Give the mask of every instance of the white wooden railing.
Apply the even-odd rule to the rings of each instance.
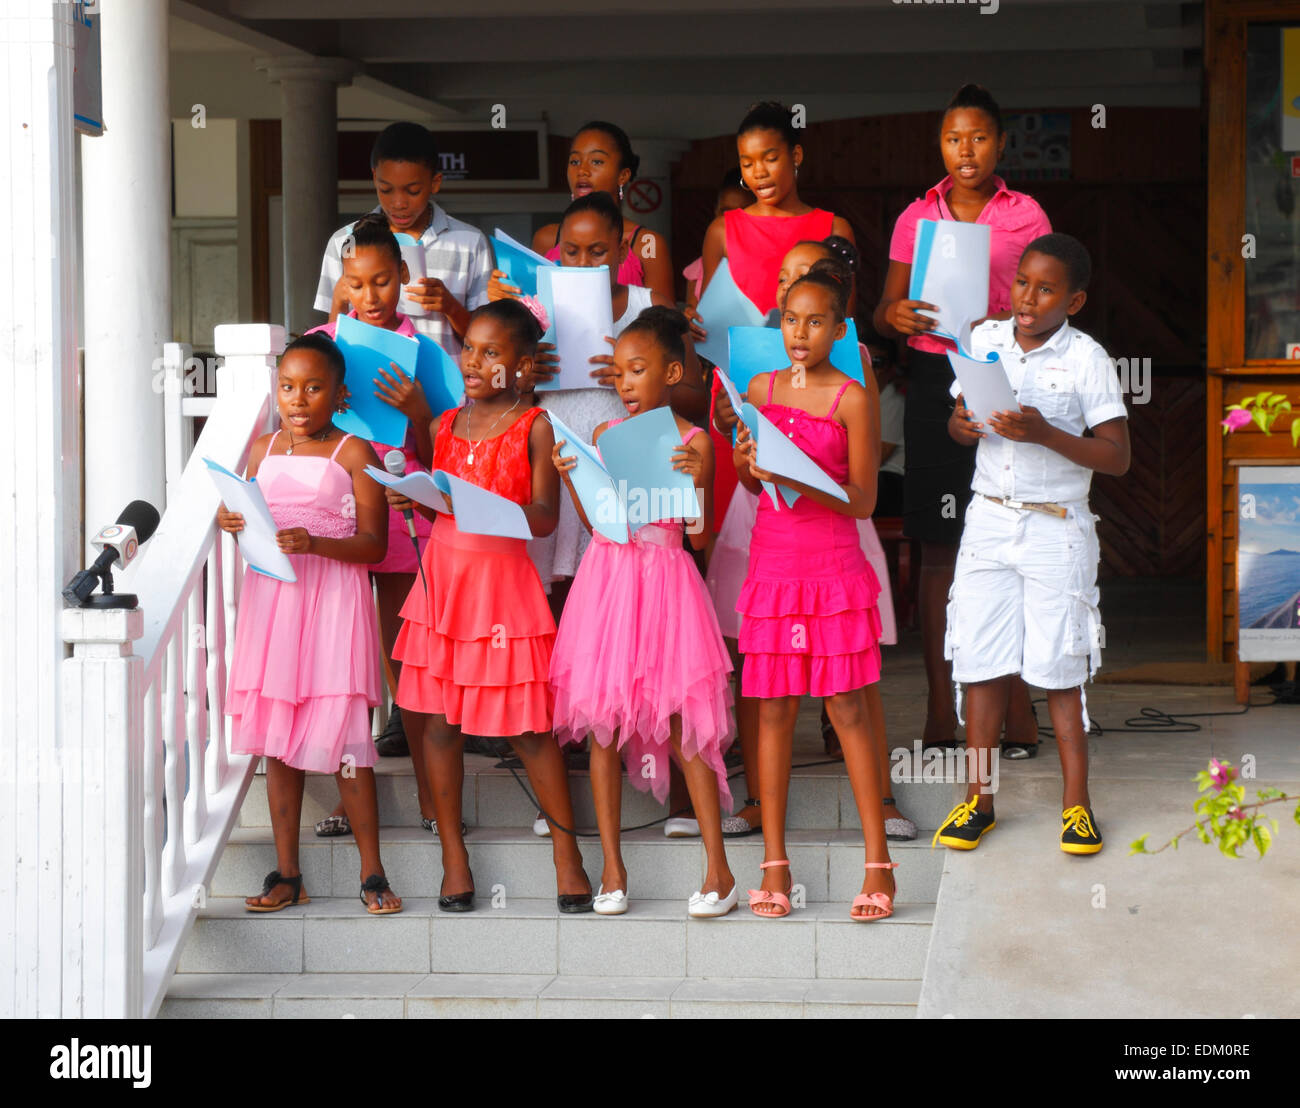
[[[105,996],[103,1016],[154,1016],[243,802],[257,759],[230,753],[225,704],[241,569],[236,543],[214,527],[218,496],[202,461],[204,456],[241,473],[252,441],[267,429],[273,408],[273,367],[284,346],[284,328],[268,325],[218,326],[216,346],[224,361],[217,374],[217,394],[202,432],[178,475],[169,471],[167,507],[156,533],[117,584],[118,591],[137,593],[140,608],[130,612],[64,611],[64,639],[74,648],[63,669],[65,735],[106,751],[102,788],[85,788],[86,804],[103,807],[104,820],[86,819],[88,830],[101,824],[120,847],[108,855],[119,871],[102,874],[104,900],[121,904],[109,913],[103,967],[78,967],[82,978],[99,974],[95,990]],[[188,352],[172,343],[166,370],[182,374]]]

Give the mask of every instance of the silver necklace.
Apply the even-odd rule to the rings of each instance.
[[[466,437],[470,442],[470,450],[466,459],[466,464],[472,466],[475,459],[475,452],[488,437],[493,429],[518,406],[523,398],[518,398],[515,403],[495,420],[477,442],[472,441],[470,426],[474,407],[472,403],[466,415]]]
[[[323,430],[308,436],[300,441],[315,441],[323,443],[335,429],[331,421]],[[293,435],[292,429],[288,429],[290,440],[290,446],[285,450],[286,455],[293,455],[296,442]]]

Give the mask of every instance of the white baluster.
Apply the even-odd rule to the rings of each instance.
[[[205,572],[205,594],[206,678],[208,717],[207,773],[206,780],[208,794],[216,793],[224,783],[228,763],[224,719],[226,672],[225,662],[224,561],[225,532],[217,531]]]
[[[143,798],[145,885],[144,900],[145,922],[145,946],[148,950],[155,945],[164,923],[161,888],[161,858],[164,838],[160,798],[162,794],[163,758],[160,736],[160,701],[158,683],[156,679],[146,692],[143,701],[143,759],[144,773]]]
[[[207,685],[206,632],[203,622],[203,573],[201,569],[196,575],[187,603],[185,651],[186,655],[185,681],[186,719],[185,739],[187,751],[188,780],[185,799],[185,832],[187,845],[196,843],[201,836],[207,814],[206,763],[205,747],[207,736]]]
[[[223,609],[222,632],[224,638],[223,663],[224,667],[223,684],[228,681],[233,668],[233,660],[238,600],[241,587],[241,561],[236,540],[233,535],[222,533],[223,549],[222,571],[223,577]],[[228,753],[232,732],[233,720],[226,716],[224,731],[226,742],[225,747]]]
[[[178,892],[185,870],[184,820],[185,764],[182,756],[181,735],[184,725],[184,711],[182,681],[182,644],[178,629],[172,633],[165,646],[166,654],[164,683],[162,695],[162,730],[164,750],[164,792],[166,808],[166,841],[163,851],[163,895],[168,898]]]

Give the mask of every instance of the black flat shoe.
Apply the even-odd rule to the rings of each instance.
[[[400,709],[395,706],[390,716],[384,731],[376,741],[376,750],[380,757],[402,757],[409,756],[409,747],[401,719]]]
[[[440,911],[460,913],[474,911],[474,904],[475,890],[446,896],[440,895],[438,899],[438,907]]]
[[[591,893],[583,894],[562,894],[557,896],[557,907],[560,912],[568,914],[579,914],[593,911],[594,899]]]
[[[1000,745],[1002,757],[1012,760],[1024,760],[1036,757],[1040,743],[1025,744],[1004,742]]]

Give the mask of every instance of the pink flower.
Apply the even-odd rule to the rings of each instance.
[[[1245,818],[1243,811],[1240,807],[1235,807],[1230,809],[1227,814],[1229,818],[1236,820],[1241,820]]]
[[[1235,771],[1231,765],[1220,761],[1216,758],[1212,758],[1210,763],[1209,772],[1216,790],[1220,791],[1235,778]]]
[[[547,313],[540,300],[531,296],[526,295],[519,297],[519,301],[525,306],[536,319],[544,334],[549,328],[549,321]]]
[[[1251,413],[1243,409],[1236,409],[1228,412],[1226,418],[1221,421],[1221,425],[1225,427],[1229,433],[1249,425],[1252,421]]]

